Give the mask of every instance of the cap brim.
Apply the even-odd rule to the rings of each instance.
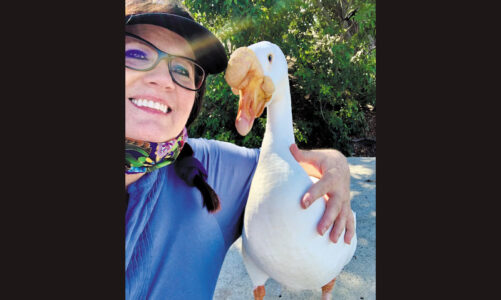
[[[187,40],[194,52],[197,61],[204,69],[208,74],[218,74],[226,69],[228,60],[225,49],[219,39],[207,29],[194,21],[184,17],[172,14],[164,13],[145,13],[141,14],[130,15],[125,17],[125,25],[144,24],[148,24],[160,26],[170,30],[178,34]]]

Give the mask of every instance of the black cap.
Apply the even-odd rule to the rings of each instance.
[[[148,24],[160,26],[170,30],[178,34],[187,40],[194,52],[196,60],[204,69],[208,74],[216,74],[225,70],[227,66],[228,61],[225,49],[219,39],[207,29],[193,20],[182,16],[166,13],[144,13],[125,16],[125,25],[144,24]]]

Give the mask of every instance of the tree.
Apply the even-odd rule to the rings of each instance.
[[[187,0],[184,3],[192,13],[195,19],[213,32],[220,38],[229,54],[239,47],[249,45],[262,40],[267,40],[278,45],[288,57],[295,136],[299,146],[306,149],[313,148],[337,148],[347,155],[351,153],[351,138],[362,134],[366,127],[363,110],[366,105],[376,105],[375,31],[375,0],[345,0],[332,1],[310,0],[305,1],[291,0],[215,0],[211,1]],[[266,113],[256,121],[252,131],[245,137],[239,136],[234,127],[238,101],[221,75],[208,77],[206,97],[201,115],[190,127],[190,136],[210,138],[231,142],[248,147],[260,147],[266,122]]]

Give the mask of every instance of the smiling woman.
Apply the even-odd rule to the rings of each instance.
[[[195,98],[195,89],[194,70],[195,62],[191,60],[195,56],[187,41],[173,31],[155,25],[145,24],[127,25],[125,42],[126,52],[126,136],[135,139],[157,142],[162,142],[174,138],[181,132],[188,120]],[[203,80],[203,70],[197,82],[199,89]],[[192,73],[191,77],[182,74],[182,70]],[[166,111],[161,110],[157,107],[167,107]],[[168,56],[167,52],[175,57]]]
[[[176,1],[126,1],[125,32],[125,115],[125,183],[127,199],[125,248],[126,299],[212,299],[218,276],[226,253],[231,245],[242,233],[243,214],[252,179],[259,157],[259,150],[245,148],[219,141],[188,138],[187,129],[199,113],[203,99],[207,76],[220,73],[227,68],[227,55],[222,44],[215,35],[194,20],[186,9]],[[330,226],[336,221],[336,230],[346,228],[347,236],[354,229],[344,212],[350,208],[349,191],[349,174],[345,157],[334,150],[309,152],[308,157],[293,147],[292,154],[300,162],[307,157],[308,170],[322,178],[307,191],[315,199],[325,194],[331,195],[332,205],[325,212],[320,222]],[[290,199],[299,205],[300,199]],[[338,240],[336,236],[331,234],[333,242]]]

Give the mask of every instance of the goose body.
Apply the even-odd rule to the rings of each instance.
[[[336,243],[330,242],[328,233],[321,237],[315,229],[325,210],[325,202],[322,198],[314,201],[308,209],[303,209],[300,204],[300,199],[314,182],[290,153],[289,147],[294,141],[290,91],[285,57],[279,47],[269,42],[261,42],[247,47],[245,51],[253,51],[240,56],[256,56],[260,65],[263,78],[261,85],[265,86],[272,79],[274,90],[263,91],[267,109],[267,122],[258,163],[251,185],[244,216],[244,227],[242,235],[244,263],[254,286],[262,286],[269,277],[293,290],[316,289],[321,288],[335,278],[352,258],[356,248],[356,233],[352,239],[351,244],[344,244],[344,231]],[[232,64],[240,62],[232,54],[225,78],[235,92],[239,91],[241,98],[240,107],[250,107],[252,111],[264,110],[258,104],[241,102],[247,98],[259,98],[258,91],[245,89],[253,79],[246,79],[231,83],[231,76],[237,77],[233,72]],[[246,134],[252,124],[245,112],[239,111],[236,124],[240,133]],[[237,72],[245,68],[238,67]]]

